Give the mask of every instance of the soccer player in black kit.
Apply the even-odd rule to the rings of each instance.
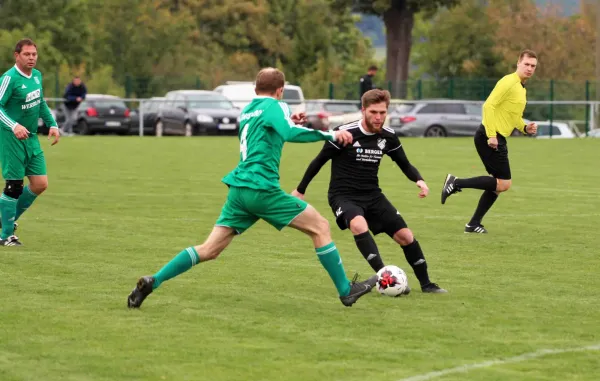
[[[379,187],[378,172],[383,155],[387,155],[398,164],[405,175],[421,189],[419,197],[426,197],[429,190],[418,170],[410,163],[398,138],[393,130],[383,126],[390,101],[390,92],[374,88],[361,97],[363,119],[336,128],[352,132],[354,144],[345,147],[327,141],[318,156],[311,162],[298,186],[291,194],[303,199],[308,185],[327,161],[332,160],[328,200],[340,229],[349,229],[353,234],[357,247],[374,271],[378,271],[385,266],[370,231],[375,235],[385,233],[401,246],[407,260],[419,281],[422,291],[428,293],[443,293],[448,292],[429,280],[426,261],[418,241],[414,237],[401,215],[385,196]]]

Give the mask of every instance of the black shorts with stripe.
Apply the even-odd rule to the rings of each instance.
[[[477,131],[474,138],[475,146],[487,172],[495,178],[505,180],[511,180],[511,172],[508,154],[507,141],[505,137],[501,135],[497,135],[498,145],[497,149],[491,148],[488,144],[488,138],[484,127],[482,124]]]
[[[378,193],[369,198],[355,198],[347,196],[330,196],[329,203],[336,218],[336,222],[341,231],[349,228],[351,221],[358,216],[364,217],[367,222],[370,231],[375,235],[382,233],[387,233],[391,238],[399,230],[407,227],[406,222],[397,210],[386,197],[382,193]]]

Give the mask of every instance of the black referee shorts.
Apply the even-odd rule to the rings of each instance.
[[[407,227],[406,223],[398,211],[382,193],[379,193],[370,198],[361,199],[357,199],[345,196],[331,196],[329,200],[330,205],[335,216],[338,227],[342,230],[349,228],[351,222],[355,217],[360,216],[364,217],[367,222],[370,231],[375,235],[382,233],[387,233],[391,238],[399,230]]]
[[[505,137],[501,135],[497,135],[498,145],[497,150],[488,146],[488,138],[483,125],[481,125],[475,134],[474,141],[477,151],[488,173],[497,179],[507,180],[511,180],[511,172],[508,154],[507,142]]]

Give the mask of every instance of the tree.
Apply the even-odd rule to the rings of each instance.
[[[426,27],[422,34],[415,44],[414,57],[413,62],[419,67],[419,71],[441,79],[453,77],[470,78],[498,78],[503,75],[501,58],[494,50],[495,43],[494,36],[488,31],[495,30],[495,26],[488,16],[486,7],[482,5],[481,0],[464,0],[461,4],[449,10],[441,10],[429,20],[425,20]]]
[[[90,24],[87,0],[5,0],[0,7],[0,18],[2,22],[2,28],[8,30],[21,30],[25,24],[31,24],[35,29],[35,34],[42,32],[50,36],[50,45],[59,50],[68,63],[76,65],[84,61],[90,52],[88,41],[90,34]],[[22,34],[19,38],[27,37]],[[42,52],[45,47],[41,46]]]
[[[412,43],[412,33],[415,15],[420,12],[430,12],[441,7],[452,7],[460,0],[333,0],[339,5],[351,5],[356,12],[379,15],[383,19],[386,29],[386,44],[387,48],[386,61],[386,79],[396,84],[396,88],[407,81],[409,72],[409,62]],[[404,86],[396,92],[399,97],[404,97],[406,92]]]

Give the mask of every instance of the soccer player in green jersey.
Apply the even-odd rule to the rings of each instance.
[[[242,234],[261,218],[279,230],[290,226],[306,234],[312,239],[318,258],[336,286],[340,299],[345,306],[351,306],[363,295],[371,291],[377,280],[376,274],[362,282],[348,280],[338,251],[331,237],[328,221],[306,202],[286,193],[279,186],[279,166],[284,142],[297,142],[336,141],[341,145],[352,143],[352,135],[346,131],[335,131],[325,132],[296,126],[294,122],[300,120],[301,116],[291,115],[287,103],[281,102],[285,81],[284,73],[276,69],[266,67],[257,74],[255,89],[257,96],[242,112],[240,119],[240,151],[238,166],[222,179],[229,188],[227,199],[212,231],[204,243],[184,249],[154,275],[141,277],[127,299],[128,308],[139,308],[146,297],[164,282],[188,270],[199,263],[215,259],[231,242],[236,234]]]
[[[0,239],[0,246],[20,246],[21,242],[14,234],[17,220],[32,204],[39,195],[47,189],[48,184],[46,162],[37,136],[38,120],[40,116],[50,129],[48,138],[53,137],[52,145],[58,143],[60,135],[57,125],[44,99],[42,73],[34,68],[38,59],[36,43],[29,39],[22,39],[16,45],[14,53],[16,64],[0,77],[0,163],[2,167],[2,175],[6,183],[0,199],[0,208],[2,228]],[[28,176],[29,186],[24,187],[24,176]]]
[[[458,178],[449,173],[445,179],[441,196],[441,203],[444,204],[449,196],[464,189],[480,189],[484,191],[480,199],[477,207],[471,219],[464,229],[464,233],[484,234],[488,232],[482,224],[482,219],[497,199],[499,194],[508,190],[512,184],[506,137],[510,136],[515,128],[527,135],[536,135],[538,126],[532,122],[526,125],[522,117],[527,102],[525,84],[528,79],[532,77],[537,66],[537,57],[534,51],[524,50],[519,55],[516,71],[500,79],[483,105],[483,121],[475,135],[474,140],[476,149],[486,170],[492,176],[482,176],[470,178]]]

